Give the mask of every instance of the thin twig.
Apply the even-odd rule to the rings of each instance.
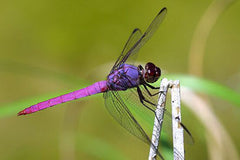
[[[156,116],[154,120],[153,132],[152,137],[152,145],[150,147],[149,158],[147,159],[152,160],[156,160],[157,152],[158,145],[161,131],[163,121],[164,113],[165,108],[166,100],[167,91],[169,87],[169,83],[167,79],[165,78],[163,79],[162,80],[160,86],[160,96],[158,102],[157,108],[155,112],[155,116]]]

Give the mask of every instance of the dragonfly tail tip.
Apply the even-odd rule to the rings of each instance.
[[[17,116],[18,115],[19,116],[28,114],[24,111],[26,110],[21,110],[23,111],[18,112]]]

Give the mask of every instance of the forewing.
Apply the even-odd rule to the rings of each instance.
[[[111,71],[115,70],[116,69],[122,64],[129,60],[129,57],[131,57],[136,54],[139,50],[153,35],[157,30],[162,22],[166,14],[167,10],[166,8],[163,8],[157,15],[147,29],[143,35],[142,34],[140,30],[138,28],[133,31],[128,40],[121,54],[118,58],[113,67]]]
[[[111,72],[116,69],[117,69],[117,68],[122,60],[123,58],[130,49],[135,45],[137,41],[141,38],[142,34],[140,30],[141,29],[135,28],[137,29],[134,29],[125,45],[122,51],[120,56],[119,56],[112,69]]]
[[[150,39],[157,30],[158,29],[160,24],[161,24],[167,12],[167,9],[165,8],[163,8],[157,15],[147,29],[140,39],[136,42],[133,46],[126,54],[119,63],[119,65],[126,62],[127,59],[131,56],[138,52],[141,47]]]

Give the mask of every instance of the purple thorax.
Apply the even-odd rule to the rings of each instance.
[[[139,85],[139,81],[140,73],[137,67],[132,65],[124,64],[123,64],[118,68],[120,69],[114,70],[110,75],[109,73],[107,81],[107,85],[110,91],[111,90],[127,90],[128,88],[132,88],[137,86]]]

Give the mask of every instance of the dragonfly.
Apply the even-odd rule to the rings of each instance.
[[[143,34],[140,29],[137,28],[133,30],[120,55],[113,66],[106,80],[97,82],[85,88],[44,101],[31,106],[19,112],[18,115],[24,115],[32,113],[66,102],[89,96],[100,93],[102,93],[105,100],[105,105],[110,114],[126,129],[131,133],[150,145],[152,145],[151,141],[148,135],[142,127],[130,108],[126,102],[133,96],[137,96],[138,104],[134,104],[134,107],[140,110],[147,110],[155,114],[156,103],[152,101],[150,97],[155,96],[159,94],[159,92],[153,94],[149,91],[152,90],[159,89],[159,87],[154,87],[151,83],[155,82],[160,78],[161,74],[161,69],[151,62],[146,63],[144,69],[141,65],[135,66],[129,62],[134,59],[142,46],[152,37],[159,27],[165,17],[167,12],[167,8],[162,8],[149,26]],[[157,152],[161,159],[164,159],[160,153],[157,148],[155,148]],[[126,90],[131,90],[128,92],[128,96],[124,95]]]

